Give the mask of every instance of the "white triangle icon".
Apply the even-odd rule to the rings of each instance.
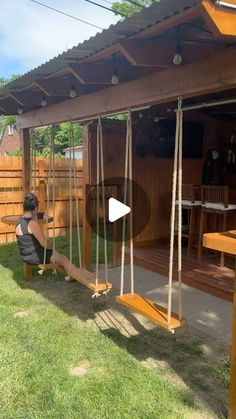
[[[113,198],[110,198],[109,201],[109,221],[112,222],[113,222],[130,213],[131,210],[132,209],[121,202]]]

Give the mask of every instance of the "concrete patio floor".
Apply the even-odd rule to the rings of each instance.
[[[186,320],[187,328],[192,327],[201,334],[210,336],[227,345],[231,344],[232,322],[232,303],[229,302],[183,284],[182,286],[183,304],[183,315]],[[139,293],[163,306],[167,306],[168,289],[167,278],[159,274],[154,273],[141,267],[135,266],[135,292]],[[120,274],[120,267],[109,269],[109,281],[112,282],[116,292],[119,292]],[[172,311],[178,313],[177,305],[178,299],[178,283],[173,281],[173,290]],[[130,292],[129,283],[129,266],[125,265],[125,292]],[[135,315],[143,323],[147,326],[152,327],[149,321],[142,319],[140,315]]]

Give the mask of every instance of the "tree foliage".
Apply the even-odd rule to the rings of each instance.
[[[35,147],[37,154],[46,157],[50,154],[50,146],[51,134],[54,138],[54,147],[55,153],[58,157],[63,155],[63,150],[69,146],[70,128],[70,122],[66,122],[53,126],[53,132],[51,132],[51,128],[49,127],[38,128],[34,130]],[[78,124],[73,124],[73,128],[74,142],[75,146],[82,144],[82,127]]]
[[[7,125],[11,125],[15,124],[16,120],[15,116],[0,116],[0,136],[1,134]],[[10,82],[18,78],[20,76],[18,75],[12,75],[10,79],[7,79],[3,77],[0,77],[0,88],[4,86]]]
[[[154,1],[152,0],[135,0],[135,4],[136,3],[140,4],[140,6],[133,4],[128,1],[124,0],[116,2],[114,2],[113,1],[112,8],[114,11],[122,13],[126,15],[126,16],[130,16],[137,12],[138,12],[142,11],[143,7],[142,6],[146,7],[152,4],[153,4]]]

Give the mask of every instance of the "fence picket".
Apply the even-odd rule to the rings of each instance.
[[[21,214],[22,210],[22,179],[23,175],[22,168],[22,157],[0,156],[0,218],[6,215],[17,214]],[[55,158],[55,179],[56,189],[55,218],[56,235],[65,234],[69,226],[68,215],[69,191],[68,185],[69,171],[69,159],[61,159]],[[47,182],[49,159],[36,158],[37,170],[36,174],[37,178],[37,193],[40,194],[40,199],[42,199],[42,184]],[[0,221],[0,243],[7,243],[15,240],[14,230],[14,226],[7,226]],[[83,165],[81,160],[76,160],[76,168],[79,188],[77,191],[77,195],[80,201],[83,200]],[[80,220],[82,220],[82,210],[83,206],[81,202],[80,209]],[[76,220],[76,215],[74,210],[73,215],[73,223],[75,226]],[[49,223],[49,236],[52,236],[52,227]],[[52,215],[52,206],[50,202],[49,215]]]

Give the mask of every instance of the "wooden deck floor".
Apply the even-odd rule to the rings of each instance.
[[[187,256],[183,256],[183,282],[193,287],[212,294],[218,297],[225,299],[229,301],[233,301],[234,272],[231,268],[217,266],[213,259],[208,258],[205,262],[199,263],[196,258],[188,258]],[[135,264],[166,276],[168,275],[168,267],[169,259],[168,246],[157,246],[153,247],[139,248],[134,249],[134,260]],[[175,268],[177,265],[177,260],[175,254],[174,263]],[[177,278],[177,271],[174,267],[174,274],[176,280]]]

